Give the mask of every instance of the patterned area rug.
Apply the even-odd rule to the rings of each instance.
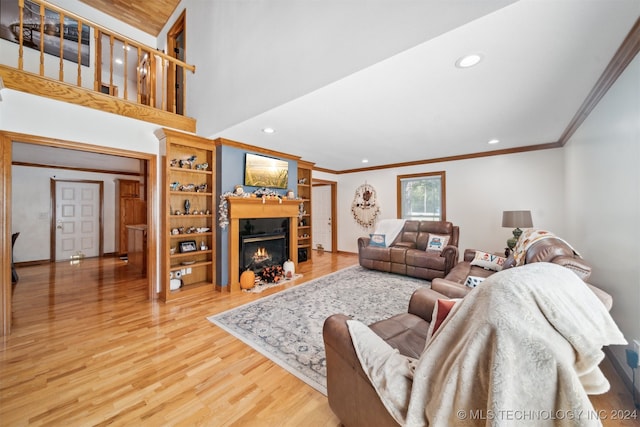
[[[326,395],[326,368],[322,329],[324,321],[331,314],[342,313],[368,324],[406,311],[411,294],[419,287],[428,287],[428,281],[392,274],[368,270],[358,266],[353,266],[219,314],[208,317],[208,320],[224,329],[322,393]]]

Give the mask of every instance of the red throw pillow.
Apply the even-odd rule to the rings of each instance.
[[[434,323],[433,334],[436,332],[446,318],[449,313],[458,300],[453,299],[451,300],[442,299],[438,299],[437,304],[436,319],[431,319]]]

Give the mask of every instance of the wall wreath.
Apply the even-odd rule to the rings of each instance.
[[[374,225],[377,217],[380,211],[377,201],[376,190],[370,185],[366,183],[356,188],[354,199],[352,203],[351,210],[355,220],[359,225],[365,228],[369,228]]]

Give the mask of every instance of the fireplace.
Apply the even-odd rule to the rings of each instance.
[[[266,267],[274,265],[281,265],[289,258],[288,238],[289,218],[244,218],[239,220],[240,230],[240,243],[239,266],[241,272],[247,269],[252,269],[257,275]]]
[[[277,264],[281,265],[290,258],[297,268],[297,240],[298,232],[297,228],[299,200],[266,199],[243,197],[229,197],[229,247],[228,268],[229,276],[228,291],[233,292],[240,291],[239,277],[245,265],[244,257],[242,254],[243,238],[263,237],[277,235],[283,235],[285,248]],[[269,240],[262,245],[269,251],[266,245],[273,245],[273,241]],[[276,263],[273,259],[275,255],[270,252],[271,262]],[[267,220],[267,225],[261,225],[262,220]],[[263,257],[267,256],[258,254],[258,258]],[[258,242],[247,242],[251,244]]]
[[[277,233],[273,234],[266,234],[241,236],[240,270],[243,271],[247,269],[252,269],[257,275],[266,267],[276,265],[282,265],[286,261],[288,256],[287,252],[286,237],[285,233]]]

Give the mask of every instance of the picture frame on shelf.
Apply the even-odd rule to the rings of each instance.
[[[186,253],[193,252],[197,251],[197,245],[195,240],[186,240],[188,241],[183,241],[179,243],[179,247],[180,253]]]

